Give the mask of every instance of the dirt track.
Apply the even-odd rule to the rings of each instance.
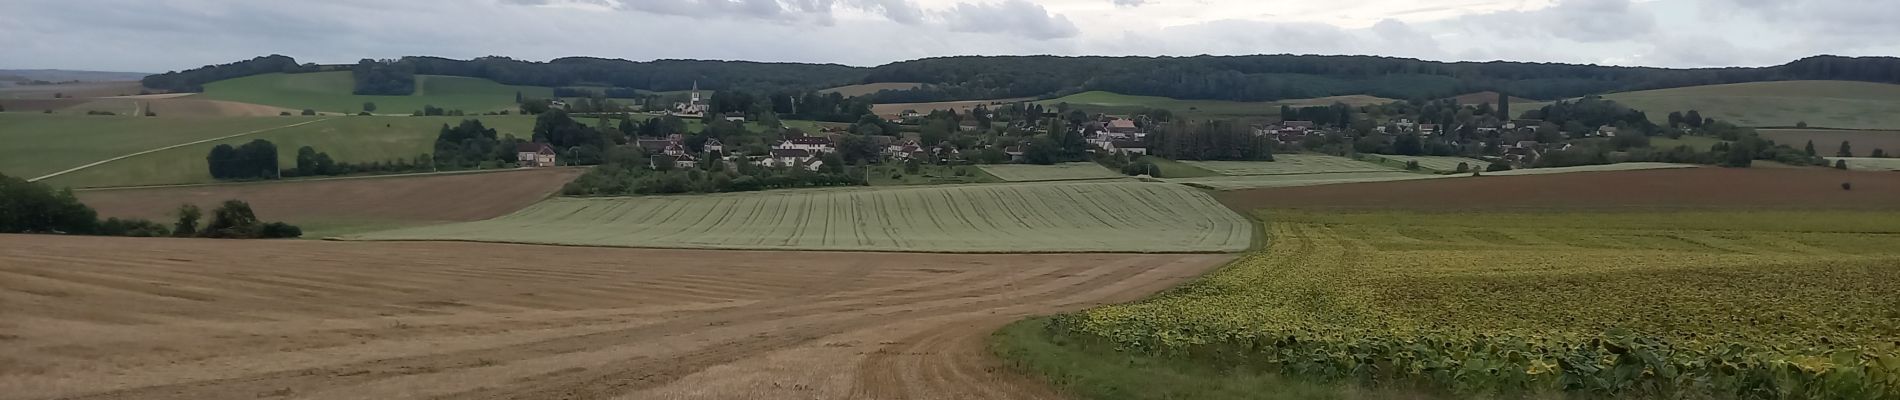
[[[989,331],[1022,316],[1138,298],[1197,275],[1230,257],[1223,255],[968,255],[704,251],[577,248],[457,243],[373,243],[294,241],[229,241],[0,235],[0,316],[0,399],[251,399],[255,398],[634,399],[677,398],[736,399],[985,399],[1058,397],[1039,383],[1000,370],[982,346]]]

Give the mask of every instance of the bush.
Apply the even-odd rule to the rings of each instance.
[[[1844,170],[1848,168],[1845,160],[1836,160],[1835,165],[1834,163],[1834,168]]]
[[[279,116],[289,116],[293,115],[289,112],[287,111],[283,111],[279,113]]]
[[[145,219],[129,219],[123,220],[116,218],[109,218],[100,224],[98,233],[102,235],[115,236],[142,237],[164,237],[170,235],[170,231],[162,225]]]
[[[1507,163],[1500,161],[1498,162],[1493,162],[1486,168],[1485,172],[1490,172],[1507,171],[1513,168]]]
[[[356,115],[361,116],[369,116],[373,115],[369,112],[365,111],[364,112],[360,112]]]
[[[255,215],[248,203],[238,200],[227,200],[214,210],[212,220],[204,229],[200,236],[210,238],[244,239],[267,238],[292,238],[301,236],[300,228],[279,222],[263,223]]]
[[[286,238],[296,238],[302,236],[302,230],[298,227],[281,222],[273,222],[264,224],[260,232],[260,237],[265,239]]]
[[[1461,162],[1456,166],[1455,173],[1463,173],[1470,172],[1470,166],[1465,162]]]
[[[306,116],[313,116],[318,115],[316,111],[312,109],[303,109],[301,115]]]
[[[1850,191],[1852,190],[1852,186],[1851,182],[1844,182],[1840,185],[1843,190]]]
[[[177,219],[172,230],[174,235],[181,237],[189,237],[197,234],[199,220],[202,215],[202,211],[198,206],[191,204],[183,204],[175,212]]]
[[[118,114],[108,111],[96,110],[87,111],[86,115],[109,116],[114,116]]]

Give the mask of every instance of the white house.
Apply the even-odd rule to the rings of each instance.
[[[551,167],[556,165],[556,153],[551,146],[545,143],[522,143],[517,146],[517,164],[524,167]]]
[[[823,137],[797,137],[782,141],[774,148],[781,150],[802,150],[815,153],[822,153],[834,151],[835,149],[831,140]]]

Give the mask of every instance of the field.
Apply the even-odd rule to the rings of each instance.
[[[1807,142],[1812,141],[1819,155],[1826,156],[1833,156],[1837,154],[1842,142],[1848,142],[1854,155],[1858,157],[1868,157],[1874,149],[1881,149],[1888,154],[1900,153],[1900,130],[1835,130],[1813,129],[1764,129],[1758,131],[1763,138],[1801,149]]]
[[[1229,191],[1214,195],[1234,209],[1289,208],[1485,210],[1517,208],[1613,209],[1622,208],[1665,209],[1708,207],[1793,209],[1820,207],[1863,209],[1900,210],[1900,174],[1833,170],[1820,168],[1778,169],[1685,168],[1524,176],[1502,176],[1462,177],[1421,181],[1389,182],[1276,189]],[[1841,182],[1853,182],[1853,191],[1841,190]]]
[[[1861,157],[1851,158],[1829,157],[1828,160],[1831,164],[1837,161],[1845,161],[1849,170],[1876,171],[1900,171],[1900,158],[1873,158]]]
[[[1579,166],[1519,169],[1491,172],[1483,172],[1482,175],[1493,176],[1539,175],[1584,172],[1607,172],[1664,169],[1699,168],[1699,165],[1652,162],[1630,162],[1624,163],[1601,165],[1587,165]]]
[[[1610,94],[1603,97],[1645,112],[1658,123],[1663,123],[1670,112],[1697,110],[1704,116],[1745,126],[1764,127],[1793,127],[1802,121],[1813,127],[1849,129],[1900,129],[1900,85],[1841,81],[1782,81],[1700,86]]]
[[[872,112],[879,115],[896,115],[908,110],[928,113],[934,110],[954,110],[960,113],[966,113],[981,104],[992,108],[996,105],[1034,100],[1031,98],[1011,98],[1004,99],[942,102],[920,103],[898,103],[876,104],[872,105]]]
[[[365,102],[374,102],[378,107],[377,114],[409,114],[429,105],[451,110],[458,109],[471,113],[515,109],[515,93],[536,98],[550,98],[553,90],[545,87],[509,86],[478,78],[420,75],[416,77],[416,92],[408,96],[364,96],[351,94],[355,84],[349,71],[293,74],[265,74],[214,82],[205,85],[204,98],[267,105],[295,109],[313,109],[324,112],[356,114]]]
[[[580,248],[462,243],[363,243],[316,241],[247,241],[0,235],[0,328],[0,399],[86,398],[90,399],[421,398],[458,399],[521,398],[836,398],[1061,399],[1045,384],[1008,372],[983,349],[986,334],[1023,316],[1069,311],[1095,303],[1132,301],[1198,275],[1231,255],[980,255],[753,252]]]
[[[820,94],[838,93],[846,97],[854,97],[874,94],[880,91],[887,90],[909,90],[921,87],[923,83],[905,83],[886,82],[882,83],[875,83],[852,85],[838,87],[820,90]]]
[[[1650,147],[1656,149],[1663,149],[1661,150],[1673,149],[1680,146],[1688,146],[1692,149],[1706,151],[1716,144],[1724,141],[1714,137],[1702,136],[1692,136],[1686,135],[1679,138],[1673,139],[1663,136],[1650,137]],[[1792,144],[1798,148],[1803,144],[1800,141]]]
[[[1900,349],[1896,349],[1900,278],[1900,213],[1859,211],[1489,212],[1458,213],[1389,211],[1329,212],[1266,210],[1260,213],[1271,231],[1268,247],[1197,281],[1142,302],[1096,308],[1046,321],[1044,331],[1078,347],[1189,359],[1210,365],[1318,381],[1396,386],[1449,397],[1550,397],[1547,393],[1566,392],[1589,397],[1699,398],[1740,393],[1782,393],[1784,398],[1886,398],[1900,392]],[[1165,388],[1147,387],[1147,398],[1178,398]],[[1223,375],[1206,381],[1217,386],[1236,379]]]
[[[308,117],[224,118],[144,118],[25,113],[0,113],[0,142],[7,143],[8,155],[0,158],[0,173],[31,179],[54,172],[143,150],[316,120]],[[202,152],[195,155],[202,164],[204,156]]]
[[[1343,157],[1314,154],[1274,154],[1275,160],[1270,162],[1256,161],[1181,161],[1184,163],[1229,176],[1270,175],[1346,173],[1361,172],[1391,172],[1399,169]]]
[[[1154,164],[1158,175],[1153,176],[1159,178],[1190,178],[1220,176],[1219,174],[1214,172],[1181,162],[1154,156],[1143,156],[1138,159]]]
[[[1013,182],[1080,180],[1111,179],[1125,178],[1127,176],[1108,169],[1096,163],[1090,162],[1074,162],[1052,165],[1008,164],[980,165],[982,170],[1002,180]]]
[[[872,165],[868,175],[869,184],[873,186],[900,186],[950,184],[996,183],[1004,181],[975,166],[958,166],[920,165],[917,173],[913,174],[905,173],[902,165]]]
[[[910,251],[961,253],[1006,252],[1231,252],[1249,248],[1253,230],[1246,221],[1201,192],[1182,186],[1146,183],[1065,183],[1059,184],[975,185],[869,189],[825,189],[687,196],[579,199],[554,199],[504,217],[483,221],[380,232],[350,237],[362,240],[456,240],[546,244],[672,248]]]
[[[1039,102],[1046,106],[1067,103],[1089,111],[1116,114],[1127,114],[1143,109],[1167,109],[1177,114],[1201,118],[1222,117],[1262,117],[1278,115],[1281,104],[1295,107],[1324,106],[1336,103],[1345,103],[1349,105],[1364,105],[1388,103],[1396,100],[1361,95],[1337,96],[1308,99],[1297,99],[1269,102],[1246,102],[1211,100],[1183,100],[1164,97],[1127,95],[1102,91],[1091,91]]]
[[[1457,178],[1453,176],[1424,174],[1400,171],[1389,171],[1385,172],[1350,172],[1340,173],[1224,176],[1193,178],[1168,178],[1163,181],[1200,188],[1225,191],[1236,190],[1342,184],[1445,178]]]
[[[111,162],[46,180],[50,184],[77,187],[103,187],[203,183],[212,182],[205,159],[211,148],[219,144],[239,145],[257,139],[269,140],[277,146],[281,167],[294,167],[297,148],[307,145],[329,154],[339,162],[373,162],[399,160],[409,161],[421,154],[432,152],[433,143],[443,124],[455,124],[465,119],[478,119],[501,132],[523,138],[530,137],[534,119],[526,116],[439,117],[349,117],[335,117],[314,123],[177,148]],[[114,135],[121,134],[108,129],[130,129],[135,132],[142,127],[164,127],[181,130],[194,129],[193,119],[160,119],[145,120],[121,126],[99,127],[84,124],[85,131]],[[204,119],[212,122],[252,120],[280,124],[309,121],[303,117],[246,118]],[[221,131],[211,132],[214,137],[239,132]]]
[[[133,81],[85,82],[64,84],[44,85],[0,86],[0,99],[54,99],[56,95],[71,98],[85,98],[114,96],[137,95],[142,88],[141,82]],[[13,105],[7,104],[10,109]]]
[[[1443,172],[1453,172],[1457,170],[1457,166],[1462,163],[1473,169],[1482,169],[1490,163],[1480,160],[1462,157],[1440,156],[1415,156],[1372,154],[1361,154],[1370,160],[1377,161],[1381,164],[1401,168],[1411,161],[1416,161],[1422,169]]]
[[[290,222],[305,229],[305,238],[318,238],[383,229],[452,222],[476,221],[505,215],[545,199],[584,170],[569,167],[480,173],[460,173],[302,180],[297,181],[76,191],[78,198],[98,211],[101,217],[127,217],[169,222],[175,218],[174,211],[179,205],[189,203],[210,211],[224,200],[235,199],[246,201],[265,220]]]

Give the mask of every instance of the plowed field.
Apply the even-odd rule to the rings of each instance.
[[[1230,255],[974,255],[708,251],[554,247],[464,243],[374,243],[299,241],[233,241],[0,235],[0,347],[0,399],[399,399],[674,399],[993,399],[1054,397],[1046,386],[1005,372],[981,345],[990,331],[1021,316],[1137,299],[1202,273]]]

